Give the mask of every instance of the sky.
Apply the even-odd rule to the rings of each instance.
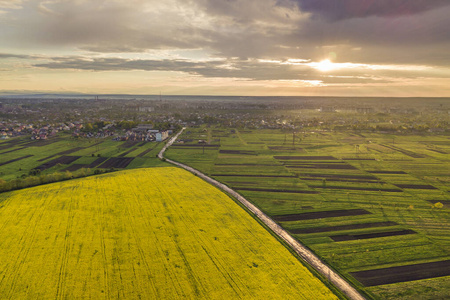
[[[0,93],[23,93],[27,92],[109,94],[226,95],[259,96],[353,96],[402,97],[450,97],[450,0],[156,0],[0,0]]]

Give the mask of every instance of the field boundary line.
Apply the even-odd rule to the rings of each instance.
[[[163,156],[168,147],[174,143],[178,137],[186,128],[184,126],[175,136],[171,138],[161,150],[158,155],[159,159],[164,160],[172,164],[180,167],[192,173],[225,192],[233,196],[249,210],[278,236],[283,240],[307,263],[331,282],[331,283],[348,297],[353,300],[366,300],[358,291],[339,275],[320,260],[319,258],[303,245],[293,238],[290,234],[254,205],[234,190],[197,170],[184,164],[168,159]]]

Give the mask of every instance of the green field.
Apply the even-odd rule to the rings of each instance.
[[[203,298],[220,299],[332,299],[336,297],[328,288],[299,262],[287,249],[229,197],[186,171],[170,167],[124,171],[51,184],[0,194],[0,298],[15,299],[178,299],[182,298],[193,299]]]
[[[173,145],[167,152],[166,157],[194,167],[235,189],[269,215],[301,242],[310,248],[327,263],[345,277],[370,298],[379,299],[444,299],[449,297],[450,284],[447,270],[441,270],[444,276],[434,272],[423,279],[408,279],[407,273],[397,276],[398,282],[370,285],[365,285],[357,279],[356,272],[402,266],[413,266],[426,263],[441,262],[444,269],[450,258],[449,212],[450,202],[450,140],[448,136],[436,134],[382,134],[374,132],[310,131],[297,132],[265,129],[254,130],[234,129],[219,127],[202,127],[198,128],[187,128],[181,139],[192,139],[191,142]],[[205,135],[215,147],[204,147],[196,141]],[[356,210],[341,216],[333,216],[333,212]],[[296,214],[295,219],[284,221],[282,216]]]

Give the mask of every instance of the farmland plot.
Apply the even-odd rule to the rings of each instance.
[[[449,158],[445,153],[450,153],[448,137],[444,136],[387,135],[368,132],[357,134],[349,132],[304,132],[297,134],[303,138],[293,143],[292,134],[279,130],[253,130],[248,133],[238,129],[239,139],[232,136],[221,138],[221,147],[212,154],[185,155],[176,149],[170,149],[167,157],[195,167],[233,188],[275,220],[298,240],[306,245],[349,280],[366,293],[367,298],[382,299],[449,299],[450,282],[446,270],[419,273],[415,276],[402,276],[398,282],[378,280],[366,285],[362,274],[377,274],[379,269],[399,268],[403,270],[429,263],[444,266],[450,257],[449,212],[450,191]],[[254,155],[227,154],[220,150],[253,151]],[[340,212],[350,212],[341,216]],[[361,215],[354,212],[366,212]]]
[[[46,185],[0,195],[0,246],[0,296],[11,299],[27,298],[40,299],[46,298],[135,299],[169,299],[190,298],[233,299],[237,298],[256,299],[332,299],[336,298],[324,284],[310,273],[292,254],[240,207],[224,194],[186,171],[175,168],[153,168],[127,171]]]

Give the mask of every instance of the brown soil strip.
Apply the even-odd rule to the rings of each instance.
[[[338,159],[332,156],[274,156],[275,159],[286,160],[336,160]]]
[[[125,152],[120,154],[120,155],[117,156],[119,157],[123,157],[128,154],[138,149],[136,146],[135,148],[133,148]]]
[[[319,169],[334,169],[332,170],[339,169],[349,169],[353,170],[358,168],[348,164],[305,164],[303,165],[287,165],[284,167],[289,168],[296,168]]]
[[[42,171],[50,168],[57,165],[58,164],[70,164],[72,163],[81,157],[82,156],[62,156],[58,158],[50,161],[39,166],[33,169],[38,169]]]
[[[156,144],[152,147],[148,149],[147,149],[141,153],[136,156],[138,157],[142,157],[153,150],[159,143]]]
[[[134,157],[112,157],[98,167],[99,168],[126,168],[134,159]]]
[[[439,277],[448,276],[450,275],[450,260],[426,263],[425,263],[394,267],[355,272],[349,273],[351,275],[366,287],[403,282]]]
[[[273,189],[255,188],[247,188],[241,187],[243,188],[237,188],[235,189],[247,191],[267,192],[286,193],[291,193],[310,194],[317,194],[320,192],[314,191],[296,190],[277,189]]]
[[[51,139],[45,140],[41,140],[33,141],[23,144],[22,145],[22,146],[31,147],[41,147],[46,146],[59,141],[62,139],[58,138],[53,138]]]
[[[100,157],[98,158],[94,161],[91,163],[87,165],[86,164],[86,168],[93,168],[99,165],[108,159],[107,157]]]
[[[293,214],[273,216],[272,219],[279,222],[290,221],[308,220],[334,217],[355,216],[359,215],[372,214],[364,209],[350,209],[348,210],[343,210],[323,211],[303,213],[297,214]]]
[[[296,229],[290,230],[291,233],[296,234],[322,233],[324,232],[341,231],[347,230],[362,229],[380,227],[385,227],[398,225],[398,223],[390,221],[385,221],[387,222],[378,222],[368,223],[356,224],[344,225],[324,227],[317,227],[300,229]]]
[[[338,174],[316,174],[312,173],[310,174],[306,174],[302,173],[301,175],[303,176],[314,177],[327,178],[346,179],[365,180],[378,180],[378,178],[374,176],[370,175],[358,175]]]
[[[407,174],[406,172],[402,171],[366,171],[373,174]]]
[[[139,141],[127,141],[118,147],[123,148],[130,148],[135,146],[139,143],[141,142]]]
[[[63,169],[63,171],[67,171],[71,172],[76,171],[82,168],[86,168],[86,165],[84,164],[74,164],[67,167],[68,168]]]
[[[396,186],[400,188],[417,189],[437,189],[437,188],[431,185],[423,185],[405,184],[393,184]]]
[[[370,239],[374,238],[387,237],[403,235],[416,234],[416,232],[412,230],[397,230],[399,231],[380,232],[376,233],[358,234],[353,235],[349,234],[345,235],[338,235],[330,236],[331,239],[336,242],[347,241],[357,240],[364,239]]]
[[[363,183],[381,183],[381,181],[371,180],[348,179],[330,178],[327,178],[326,181],[335,182],[344,182]],[[299,177],[299,179],[313,181],[317,181],[321,179],[319,178],[311,178]]]
[[[214,164],[217,166],[282,166],[279,164],[231,164],[219,163]]]
[[[363,161],[374,161],[377,159],[373,158],[341,158],[344,160],[348,160]]]
[[[57,156],[70,154],[76,152],[80,150],[85,149],[85,147],[77,147],[64,151],[60,152],[55,154],[38,160],[39,161],[44,161],[46,160]]]
[[[294,147],[284,146],[269,146],[267,147],[271,150],[289,150],[287,151],[294,150],[303,150],[303,148]]]
[[[241,150],[219,150],[219,153],[224,154],[231,154],[248,155],[257,155],[257,153],[253,151]]]
[[[265,175],[247,174],[211,174],[211,176],[231,177],[246,177],[265,178],[296,178],[296,176],[290,175]]]
[[[34,156],[32,155],[28,155],[14,159],[1,163],[0,162],[0,166],[1,166],[11,163],[24,159],[30,157]]]
[[[3,152],[0,154],[4,154],[18,151],[24,149],[28,148],[26,147],[22,147],[18,148],[11,150]]]
[[[392,192],[403,192],[402,190],[398,189],[391,189],[375,188],[359,187],[339,186],[330,186],[308,185],[313,188],[329,189],[333,189],[352,190],[369,191],[373,191]]]
[[[170,147],[177,148],[204,148],[202,147],[209,148],[218,148],[221,146],[217,144],[175,144]]]

